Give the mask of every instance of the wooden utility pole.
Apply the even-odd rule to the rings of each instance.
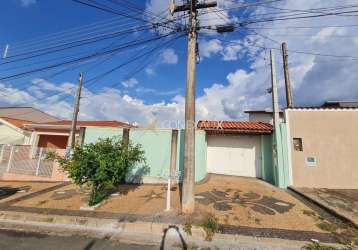
[[[273,124],[274,132],[272,150],[273,156],[273,160],[274,176],[275,182],[278,182],[278,165],[279,167],[278,160],[278,144],[279,122],[279,109],[277,87],[276,73],[275,62],[275,54],[273,49],[270,50],[271,69],[272,97],[273,120]]]
[[[279,123],[279,105],[278,101],[277,84],[276,74],[275,59],[275,54],[273,49],[270,50],[271,69],[271,73],[272,91],[273,115],[273,119],[274,129]]]
[[[75,99],[74,106],[72,122],[70,136],[70,145],[72,149],[73,149],[75,145],[76,129],[77,125],[77,121],[79,110],[81,94],[83,82],[83,73],[81,72],[80,74],[77,91]]]
[[[288,60],[287,45],[284,41],[284,43],[282,43],[282,48],[283,64],[285,81],[286,99],[288,109],[293,107],[293,100],[291,86],[289,71]]]
[[[172,15],[177,12],[188,11],[189,13],[189,20],[187,29],[188,33],[188,46],[187,69],[186,97],[185,108],[185,112],[184,155],[184,166],[182,196],[182,212],[189,214],[194,212],[195,204],[194,194],[195,174],[195,131],[196,127],[195,118],[195,75],[198,52],[198,45],[197,41],[198,35],[198,22],[197,17],[198,13],[198,9],[217,7],[217,1],[209,2],[202,2],[200,3],[196,0],[187,0],[187,3],[180,6],[175,6],[173,0],[169,9]],[[228,32],[233,31],[233,25],[228,25],[227,27],[221,26],[215,27],[219,33]]]

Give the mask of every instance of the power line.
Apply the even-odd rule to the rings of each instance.
[[[211,13],[224,11],[229,10],[237,10],[245,8],[250,8],[259,6],[263,4],[267,4],[272,3],[283,1],[284,0],[266,0],[264,1],[260,1],[252,3],[248,3],[240,4],[236,6],[231,6],[226,8],[222,8],[214,10],[203,11],[198,15],[203,15]]]
[[[123,67],[137,60],[148,55],[156,50],[160,49],[160,46],[158,46],[153,49],[147,52],[141,54],[135,57],[128,60],[120,65],[113,68],[112,69],[101,74],[89,79],[85,83],[87,87],[94,85],[97,82],[102,79],[106,76]],[[33,104],[47,99],[56,96],[63,94],[64,93],[55,93],[57,94],[52,94],[43,98],[37,99],[36,101],[32,102],[22,103],[21,106],[25,105]],[[166,46],[170,43],[184,36],[185,35],[180,35],[176,37],[161,45],[162,46]],[[30,112],[23,113],[26,114],[34,112],[35,111],[30,111]],[[68,96],[61,100],[64,100],[66,99],[71,96]],[[67,90],[73,90],[75,87],[71,88]],[[21,105],[18,105],[14,107],[20,106]],[[173,32],[172,35],[174,34]]]
[[[137,12],[138,13],[143,14],[141,13],[145,14],[146,17],[151,18],[155,18],[161,20],[166,19],[163,17],[161,17],[162,14],[168,11],[167,9],[162,12],[158,14],[156,14],[150,11],[148,11],[139,7],[135,4],[129,1],[125,0],[108,0],[120,6],[120,5],[119,1],[127,7]]]
[[[13,49],[15,48],[12,46],[10,47],[13,54],[19,54],[24,51],[33,50],[37,50],[35,49],[42,48],[52,46],[66,42],[72,41],[80,39],[84,39],[90,37],[94,35],[103,35],[103,33],[107,33],[114,30],[117,30],[122,27],[128,26],[130,27],[139,23],[136,21],[130,21],[132,22],[120,23],[116,23],[112,24],[108,27],[96,28],[91,28],[91,30],[80,30],[72,34],[71,33],[65,34],[61,36],[55,37],[52,39],[47,39],[45,40],[23,45],[22,46],[18,48]]]
[[[326,25],[308,26],[291,26],[273,27],[249,27],[245,26],[246,28],[251,29],[274,29],[272,30],[277,29],[314,29],[331,28],[336,28],[353,27],[358,27],[358,24],[347,24],[343,25]]]
[[[12,63],[29,59],[61,51],[66,50],[80,46],[91,44],[96,42],[105,40],[118,37],[118,36],[122,36],[130,33],[149,30],[153,28],[149,27],[141,26],[143,27],[137,27],[122,31],[106,34],[99,36],[85,39],[72,42],[47,48],[27,52],[20,54],[14,55],[7,58],[8,59],[14,58],[26,55],[31,55],[30,56],[8,61],[1,63],[0,64],[1,65]],[[43,53],[35,54],[37,53],[35,52],[41,52]]]
[[[136,42],[131,41],[119,47],[99,53],[94,53],[86,56],[63,62],[55,64],[50,65],[45,67],[38,68],[31,70],[11,75],[3,77],[0,78],[0,82],[2,80],[6,80],[21,77],[32,74],[38,72],[40,72],[51,69],[56,68],[70,64],[81,62],[104,55],[123,50],[129,48],[144,44],[151,41],[160,39],[168,36],[174,33],[169,33],[164,35],[155,37],[150,39],[144,40],[143,39]]]
[[[153,56],[153,52],[158,51],[159,54],[163,49],[168,47],[174,42],[185,35],[182,34],[164,43],[157,46],[151,50],[139,56],[139,58],[133,60],[136,60],[145,56],[146,57],[144,63],[143,61],[143,65],[140,66],[135,70],[131,73],[125,76],[124,78],[128,78],[132,77],[139,72],[145,68],[150,62],[151,57]],[[118,66],[106,72],[103,74],[107,75],[118,69]],[[112,87],[119,83],[115,83],[111,85],[108,86],[111,87]]]
[[[293,12],[312,13],[317,13],[324,14],[328,13],[323,11],[338,10],[346,9],[358,7],[358,5],[353,5],[335,6],[321,8],[303,9],[293,9],[285,8],[270,6],[262,5],[262,7],[274,9],[281,10],[289,11]],[[346,15],[336,14],[339,16],[348,16]]]
[[[126,13],[120,12],[116,10],[114,10],[102,4],[100,4],[92,0],[90,1],[96,4],[92,4],[78,0],[71,0],[73,1],[87,6],[91,7],[107,12],[132,19],[147,23],[151,23],[153,25],[158,25],[163,27],[168,28],[172,30],[175,30],[175,28],[168,26],[164,23],[159,23],[161,24],[151,22],[138,17],[129,15]]]
[[[315,18],[322,17],[331,16],[339,14],[354,13],[358,13],[358,10],[353,10],[355,11],[350,11],[338,12],[322,14],[312,15],[307,15],[292,17],[284,17],[286,16],[280,17],[274,17],[276,18],[263,19],[249,20],[239,23],[238,24],[238,25],[243,26],[250,24],[256,23],[269,22],[279,21],[290,20],[295,20],[311,18]]]
[[[312,55],[324,57],[329,57],[338,59],[353,60],[358,60],[358,57],[353,56],[341,55],[334,55],[330,54],[320,53],[308,51],[292,50],[291,48],[288,52],[300,54]],[[248,41],[252,46],[267,50],[268,49],[280,50],[280,48],[271,47],[267,47],[258,45],[252,44],[252,41]],[[239,42],[234,41],[230,41],[217,38],[219,40],[225,43],[238,44],[242,46],[244,44]]]
[[[83,64],[84,63],[81,63],[77,64],[75,66],[71,65],[68,66],[63,69],[61,69],[58,71],[47,76],[43,76],[39,78],[44,79],[48,81],[52,78],[67,71],[71,69],[72,70],[75,68],[77,68]],[[116,53],[110,54],[106,56],[106,58],[97,63],[88,69],[85,70],[86,74],[87,73],[94,69],[94,68],[99,66],[110,59],[118,53],[117,51]],[[21,88],[17,88],[17,92],[18,92],[29,89],[31,87],[36,85],[33,83],[32,82],[29,86],[25,86]],[[105,47],[106,48],[101,48],[101,49],[97,51],[99,52],[102,50],[109,49],[112,45],[113,47],[113,41],[110,45]],[[14,93],[6,94],[0,93],[0,96],[3,97],[8,97],[12,95]]]

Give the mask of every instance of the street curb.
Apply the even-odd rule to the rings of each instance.
[[[289,190],[302,197],[312,203],[316,205],[327,212],[340,219],[341,220],[350,224],[357,229],[358,229],[358,224],[357,224],[352,220],[348,217],[331,208],[322,202],[318,200],[314,199],[308,195],[307,195],[293,187],[289,186],[288,189]]]
[[[23,212],[8,212],[0,211],[0,228],[17,229],[28,231],[43,232],[50,234],[56,234],[71,235],[76,234],[93,237],[100,238],[104,237],[116,240],[123,240],[134,243],[157,244],[163,244],[167,238],[171,244],[179,244],[183,243],[208,247],[218,246],[221,249],[234,249],[233,246],[245,244],[249,245],[252,244],[261,245],[267,249],[300,249],[309,242],[272,238],[264,238],[238,235],[222,234],[215,234],[212,242],[205,241],[205,233],[203,229],[193,226],[191,236],[185,233],[181,225],[164,223],[132,222],[122,222],[115,219],[101,219],[84,217],[48,215],[27,213]],[[333,246],[338,244],[329,244]]]

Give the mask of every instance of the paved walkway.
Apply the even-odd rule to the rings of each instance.
[[[311,199],[323,206],[331,210],[345,218],[349,220],[353,223],[358,227],[358,189],[340,189],[308,188],[301,188],[293,187],[294,190]]]

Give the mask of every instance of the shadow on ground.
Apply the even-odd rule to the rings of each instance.
[[[17,188],[7,186],[3,186],[1,187],[0,188],[0,200],[3,199],[5,199],[13,195],[14,195],[19,192],[28,192],[31,188],[31,186],[27,186],[15,187]]]

